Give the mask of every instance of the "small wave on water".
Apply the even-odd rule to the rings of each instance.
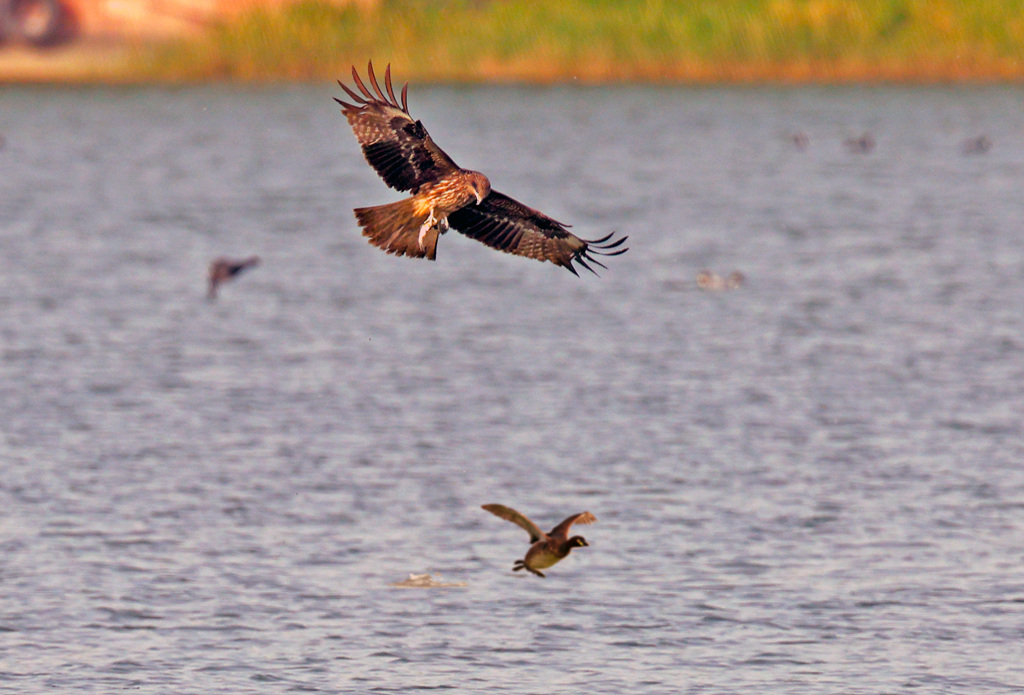
[[[428,573],[420,574],[410,573],[407,579],[397,582],[389,584],[389,586],[400,588],[459,588],[468,586],[466,582],[446,582],[434,577]]]

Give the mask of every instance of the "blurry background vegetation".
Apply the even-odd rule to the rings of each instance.
[[[452,81],[770,81],[791,82],[1019,80],[1024,76],[1024,0],[517,0],[390,0],[346,6],[320,0],[302,0],[284,8],[251,10],[199,37],[140,49],[132,68],[144,77],[183,81],[207,79],[326,79],[346,76],[352,64],[364,67],[368,58],[394,65],[401,79]]]

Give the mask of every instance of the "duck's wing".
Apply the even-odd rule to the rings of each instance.
[[[587,511],[581,513],[575,514],[565,519],[552,530],[549,535],[553,537],[563,536],[564,537],[568,535],[569,528],[575,523],[582,524],[590,524],[596,522],[596,517],[591,513]]]
[[[533,543],[539,540],[546,538],[546,535],[529,519],[524,515],[509,507],[498,504],[484,504],[482,508],[503,519],[516,524],[528,532],[530,536],[530,542]]]

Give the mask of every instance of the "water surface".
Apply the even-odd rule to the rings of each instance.
[[[390,258],[362,241],[350,209],[397,199],[366,166],[327,86],[295,88],[5,89],[0,98],[0,422],[0,692],[411,692],[427,689],[521,693],[785,693],[1010,692],[1024,687],[1024,444],[1020,432],[1024,385],[1024,91],[918,89],[414,88],[412,110],[460,165],[488,172],[494,187],[567,222],[582,236],[628,233],[632,249],[596,278],[501,254],[452,232],[441,239],[437,263]],[[586,508],[599,520],[583,530],[590,543],[539,579],[509,571],[527,547],[525,533],[478,508],[489,501],[516,506],[545,527]],[[264,264],[205,301],[205,266],[214,256],[256,254]],[[735,292],[700,293],[693,280],[702,268],[745,273],[747,284]],[[398,590],[388,585],[426,571],[466,588]],[[869,131],[878,144],[870,154],[850,154],[842,140]],[[965,156],[960,143],[984,133],[995,145],[985,155]]]

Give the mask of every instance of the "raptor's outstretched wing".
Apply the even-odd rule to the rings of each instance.
[[[420,121],[412,119],[408,108],[407,97],[408,83],[402,88],[401,102],[395,97],[391,81],[390,64],[386,69],[384,82],[386,94],[379,85],[370,62],[367,67],[372,93],[353,66],[352,76],[359,93],[339,81],[340,85],[354,103],[349,103],[336,98],[349,122],[367,160],[389,187],[415,193],[423,184],[435,181],[458,168],[454,161],[434,142]]]
[[[577,274],[573,262],[595,273],[589,264],[605,267],[594,255],[611,256],[624,253],[628,248],[619,248],[627,237],[613,238],[614,233],[597,240],[585,240],[569,232],[566,225],[493,189],[479,205],[468,205],[450,214],[447,221],[452,228],[493,248],[509,253],[539,260],[548,260]]]

